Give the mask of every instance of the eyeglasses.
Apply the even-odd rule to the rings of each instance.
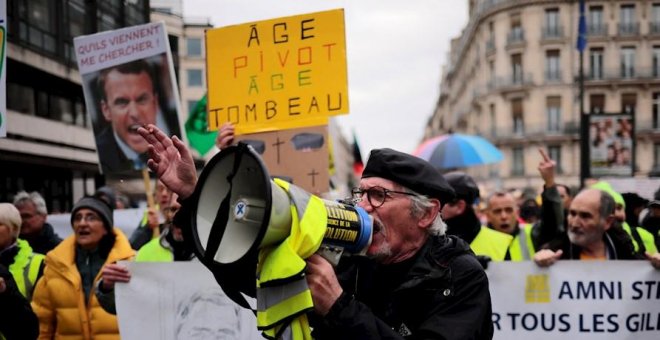
[[[80,215],[75,215],[73,219],[73,223],[79,223],[83,221],[87,223],[101,222],[101,218],[100,217],[96,215],[90,214],[85,215],[79,214]]]
[[[367,199],[372,207],[377,208],[383,205],[389,195],[390,198],[392,193],[407,195],[411,196],[415,196],[415,194],[407,192],[397,191],[387,189],[377,186],[366,189],[354,188],[352,191],[353,200],[356,202],[360,202],[365,194],[367,195]]]

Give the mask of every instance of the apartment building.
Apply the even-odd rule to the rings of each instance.
[[[540,0],[469,0],[469,20],[461,35],[452,41],[449,61],[443,68],[440,96],[434,113],[428,122],[425,133],[426,138],[452,131],[480,135],[490,140],[501,149],[506,158],[499,164],[468,169],[472,174],[492,187],[521,188],[528,186],[539,188],[542,182],[537,170],[540,157],[537,148],[544,147],[558,164],[559,182],[578,186],[580,173],[579,94],[578,82],[580,55],[576,47],[579,12],[579,0],[554,1]],[[634,175],[645,177],[658,174],[660,169],[660,1],[590,0],[586,2],[587,46],[583,52],[584,96],[584,111],[596,113],[632,113],[635,121],[635,144]]]
[[[77,36],[149,22],[149,0],[112,1],[90,0],[7,0],[8,32],[6,82],[7,104],[7,138],[0,138],[0,201],[10,201],[18,190],[41,191],[51,212],[69,211],[77,198],[93,192],[97,186],[104,184],[105,178],[99,174],[95,143],[90,120],[86,113],[80,75],[77,68],[72,38]]]

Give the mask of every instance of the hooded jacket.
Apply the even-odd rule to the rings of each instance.
[[[93,291],[89,294],[89,299],[85,301],[81,274],[76,265],[76,248],[75,235],[71,235],[46,256],[46,268],[35,289],[32,306],[39,319],[40,327],[40,339],[93,339],[98,340],[119,339],[119,331],[116,317],[107,313],[100,307]],[[105,264],[117,261],[129,259],[135,255],[122,231],[114,228],[115,241],[105,260]],[[96,284],[101,276],[99,271],[94,280]]]
[[[487,276],[466,242],[454,236],[431,237],[415,257],[400,263],[389,265],[377,264],[368,259],[355,257],[344,259],[336,271],[344,292],[325,317],[314,316],[311,321],[314,327],[314,339],[360,339],[491,339],[493,335],[491,302]]]

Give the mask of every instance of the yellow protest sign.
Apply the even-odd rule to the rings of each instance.
[[[236,134],[260,132],[327,124],[328,116],[348,113],[348,93],[344,14],[342,9],[333,10],[255,22],[208,30],[206,35],[209,130],[217,130],[224,122],[232,122],[236,127]]]

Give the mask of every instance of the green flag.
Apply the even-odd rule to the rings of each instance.
[[[207,112],[206,108],[207,104],[207,95],[204,95],[197,103],[194,108],[189,114],[189,117],[185,124],[186,133],[191,147],[197,151],[202,156],[206,154],[213,146],[215,142],[217,131],[208,131],[208,127]]]

